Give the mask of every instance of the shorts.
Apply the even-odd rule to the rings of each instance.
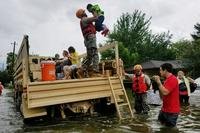
[[[72,71],[76,69],[77,68],[78,68],[76,64],[71,65],[70,67]]]

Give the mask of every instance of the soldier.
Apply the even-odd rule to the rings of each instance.
[[[94,72],[99,72],[99,66],[98,68],[99,58],[97,49],[96,40],[96,30],[93,24],[97,19],[97,17],[95,16],[91,17],[87,17],[87,16],[84,9],[80,9],[76,12],[76,16],[80,19],[80,24],[82,32],[84,38],[84,42],[86,49],[87,53],[87,57],[85,59],[82,63],[82,67],[84,72],[84,76],[87,77],[88,77],[88,73],[89,67],[92,63],[92,68]]]

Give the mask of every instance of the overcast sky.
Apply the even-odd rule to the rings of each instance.
[[[173,40],[184,39],[190,39],[190,34],[194,32],[193,26],[198,22],[200,22],[200,0],[95,0],[26,0],[1,0],[0,3],[0,62],[5,61],[6,53],[11,52],[13,47],[11,43],[15,41],[17,42],[16,51],[17,52],[21,44],[22,39],[25,34],[29,35],[30,49],[30,54],[38,54],[46,56],[53,56],[57,53],[61,54],[63,49],[67,49],[67,47],[71,45],[74,46],[79,53],[84,53],[85,49],[79,23],[79,19],[75,15],[76,10],[80,8],[86,8],[87,3],[98,3],[104,11],[106,19],[104,23],[112,30],[114,25],[121,14],[127,12],[132,13],[136,9],[140,10],[147,15],[147,19],[152,16],[150,27],[154,33],[164,32],[169,30],[173,35]],[[97,43],[104,43],[106,39],[105,37],[98,33],[97,38]]]

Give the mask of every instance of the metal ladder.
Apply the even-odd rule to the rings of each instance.
[[[132,118],[131,119],[135,116],[133,116],[133,112],[131,108],[131,107],[126,91],[124,87],[123,82],[121,77],[118,77],[119,83],[121,84],[121,88],[119,89],[118,88],[118,92],[120,90],[121,92],[122,90],[122,95],[119,95],[123,97],[123,100],[121,101],[120,102],[117,98],[116,92],[114,91],[117,91],[117,89],[113,88],[112,78],[108,77],[108,80],[110,85],[111,91],[113,96],[116,109],[118,114],[119,120],[128,119]],[[126,117],[124,117],[123,111],[126,111],[127,115],[125,115]],[[127,108],[128,106],[128,109],[126,110],[122,109],[126,107]],[[128,116],[130,117],[127,118],[127,116]]]

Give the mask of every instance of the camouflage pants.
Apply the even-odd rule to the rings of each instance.
[[[148,105],[147,104],[147,93],[141,93],[143,94],[137,93],[135,93],[135,106],[134,107],[136,111],[136,113],[143,113],[141,112],[145,113],[149,113],[148,112],[150,109]]]
[[[98,67],[99,62],[99,58],[97,48],[93,47],[89,48],[87,48],[87,57],[83,60],[82,65],[83,70],[88,72],[89,66],[92,65],[92,69],[95,71],[99,71],[99,65]]]

